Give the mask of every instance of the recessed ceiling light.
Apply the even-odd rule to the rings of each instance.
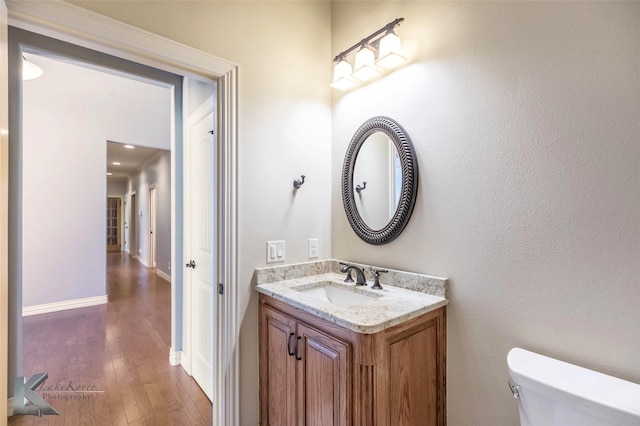
[[[111,172],[107,172],[107,176],[111,176],[113,174]]]
[[[122,164],[119,162],[113,162],[112,164],[116,166],[118,166]]]
[[[132,145],[124,145],[124,148],[129,149],[133,149],[136,148]]]

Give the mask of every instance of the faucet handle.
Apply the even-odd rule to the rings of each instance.
[[[380,273],[388,273],[388,270],[378,269],[373,268],[374,278],[374,285],[371,287],[372,289],[381,290],[382,288],[379,281],[380,275]]]

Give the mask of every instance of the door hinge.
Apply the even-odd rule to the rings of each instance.
[[[218,293],[221,295],[223,295],[224,291],[224,285],[221,283],[219,283],[218,286]]]

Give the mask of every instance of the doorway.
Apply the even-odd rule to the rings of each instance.
[[[130,210],[129,229],[129,252],[132,257],[137,258],[138,254],[138,239],[137,222],[138,224],[137,215],[137,198],[135,192],[131,194]]]
[[[157,240],[156,219],[157,221],[156,212],[156,188],[155,184],[150,186],[149,193],[149,234],[149,268],[156,268],[157,266],[156,254],[157,246]]]
[[[218,187],[222,189],[215,208],[220,214],[218,228],[221,232],[217,241],[220,255],[217,281],[224,284],[224,297],[219,297],[221,309],[217,310],[217,324],[225,324],[224,330],[218,333],[220,343],[217,347],[219,352],[216,362],[221,375],[215,384],[214,418],[216,424],[237,424],[239,416],[238,378],[239,368],[239,357],[237,347],[240,325],[237,316],[238,311],[237,300],[237,179],[236,175],[237,155],[237,70],[235,65],[203,52],[197,52],[193,49],[97,15],[84,13],[78,8],[62,3],[47,3],[47,7],[25,3],[13,4],[11,8],[19,10],[12,18],[13,25],[39,32],[50,34],[75,44],[173,71],[184,68],[184,75],[194,76],[194,70],[206,78],[217,79],[220,96],[218,102],[219,132],[217,137],[220,156]],[[20,317],[18,313],[21,296],[19,287],[9,287],[10,347],[15,349],[19,341]],[[182,293],[177,286],[182,280],[182,268],[172,268],[172,324],[181,319]],[[20,282],[18,266],[21,262],[21,254],[15,251],[18,232],[9,235],[9,267],[10,283]],[[11,72],[15,75],[19,75],[20,50],[9,51]],[[181,348],[181,335],[175,327],[172,332],[172,352],[178,352],[173,359],[178,361]],[[9,200],[10,218],[19,217],[20,204],[16,202],[15,193],[10,191]],[[1,382],[7,383],[7,377],[14,377],[18,368],[16,355],[12,350],[9,361],[10,369],[8,376],[3,375]],[[176,247],[172,255],[176,265],[184,261],[181,247]],[[12,80],[8,99],[19,99],[19,94],[15,94],[16,81]],[[10,164],[19,164],[19,154],[12,152],[9,157]],[[20,146],[19,132],[12,132],[9,137],[18,138],[11,145]],[[10,229],[20,229],[21,223],[10,220]],[[10,177],[16,183],[20,178],[10,169]],[[172,171],[180,168],[181,164],[175,162],[172,166]],[[172,200],[172,206],[180,205],[181,200]],[[12,128],[19,129],[15,120],[10,123]],[[172,174],[172,185],[175,185],[176,174]],[[3,96],[3,102],[7,102],[7,97]],[[176,129],[179,135],[182,129]]]
[[[121,251],[121,198],[117,197],[107,197],[107,232],[107,251],[112,252]]]

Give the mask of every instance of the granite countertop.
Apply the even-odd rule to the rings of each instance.
[[[261,283],[256,286],[257,291],[353,331],[365,334],[372,334],[446,305],[449,301],[442,297],[382,283],[383,290],[375,290],[371,289],[372,282],[368,281],[368,286],[357,286],[353,283],[344,283],[345,275],[331,272]],[[322,282],[327,285],[371,296],[350,306],[339,306],[325,299],[312,296],[300,290],[310,289],[318,286]],[[443,279],[443,286],[447,279]]]

